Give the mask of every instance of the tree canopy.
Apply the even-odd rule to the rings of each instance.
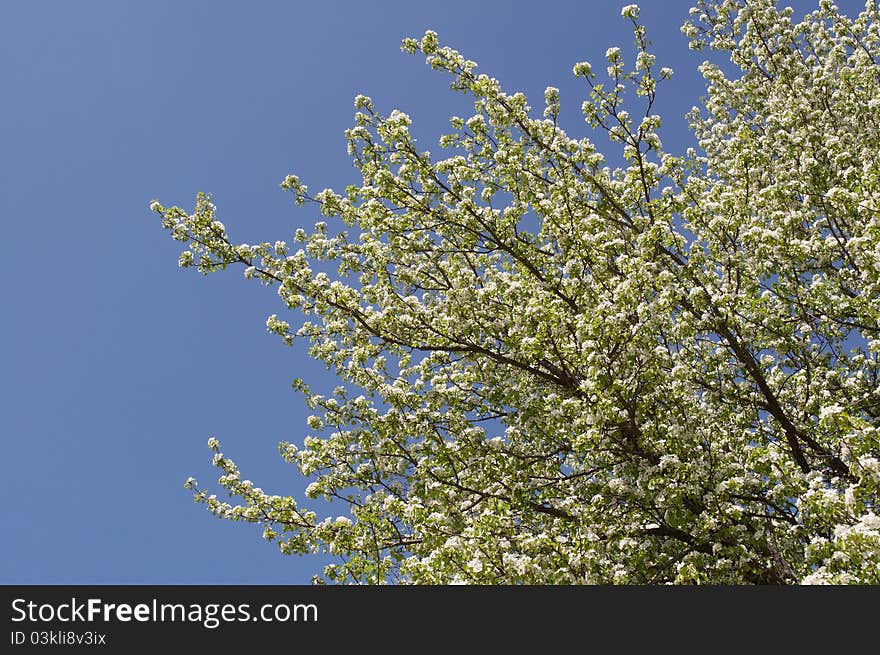
[[[280,454],[311,480],[307,497],[344,500],[347,514],[321,516],[292,496],[271,495],[247,481],[213,436],[209,442],[229,503],[188,479],[196,500],[221,518],[257,523],[284,553],[338,555],[319,580],[370,583],[880,583],[880,290],[880,16],[874,0],[854,19],[826,0],[800,21],[770,0],[700,0],[682,29],[692,47],[729,57],[729,64],[702,63],[707,97],[687,118],[700,147],[674,153],[661,142],[653,102],[672,70],[657,67],[635,4],[620,13],[632,23],[637,55],[628,62],[619,48],[609,47],[603,67],[580,61],[572,70],[584,87],[583,119],[620,149],[605,156],[591,139],[571,139],[560,124],[560,92],[548,86],[541,115],[430,31],[402,43],[474,100],[472,116],[451,118],[451,132],[440,137],[441,158],[416,146],[409,116],[397,109],[383,116],[368,97],[357,96],[354,126],[346,131],[349,153],[363,177],[362,184],[314,193],[294,174],[281,183],[299,202],[324,214],[311,232],[297,230],[292,242],[239,244],[230,239],[208,194],[199,194],[193,211],[152,203],[172,237],[186,244],[178,264],[207,273],[240,263],[247,277],[276,287],[284,309],[267,319],[268,330],[331,367],[341,384],[323,395],[296,381],[313,413],[301,443],[280,443]]]

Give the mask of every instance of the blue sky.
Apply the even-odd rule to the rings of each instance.
[[[578,112],[585,93],[570,72],[575,61],[601,62],[607,46],[632,44],[627,22],[618,16],[623,2],[371,2],[45,1],[10,0],[0,4],[0,209],[4,250],[0,266],[5,309],[0,324],[0,436],[2,449],[0,583],[45,584],[308,584],[320,561],[282,556],[253,526],[221,522],[193,503],[181,484],[191,474],[209,487],[216,477],[205,442],[214,434],[247,476],[272,493],[299,493],[307,483],[276,454],[277,441],[302,439],[307,409],[289,384],[295,376],[319,383],[328,375],[301,350],[286,348],[265,330],[265,317],[282,309],[273,291],[245,281],[239,270],[203,277],[175,266],[179,249],[148,210],[150,199],[190,207],[197,191],[210,191],[233,240],[281,240],[318,219],[313,208],[296,208],[277,185],[287,173],[296,173],[314,190],[356,182],[342,133],[352,122],[354,95],[369,94],[381,112],[399,108],[413,116],[415,133],[432,148],[451,114],[468,112],[468,102],[448,90],[448,80],[399,50],[400,39],[432,29],[512,90],[523,90],[540,112],[545,85],[562,89],[563,125],[576,134],[587,134]],[[683,115],[703,94],[696,67],[706,55],[690,52],[678,30],[690,4],[685,0],[645,0],[641,10],[660,65],[675,68],[676,76],[661,89],[657,110],[664,118],[663,142],[670,151],[688,140]],[[839,5],[855,14],[856,0]]]

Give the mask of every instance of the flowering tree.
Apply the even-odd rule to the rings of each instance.
[[[301,203],[312,203],[326,218],[309,233],[297,229],[294,250],[285,243],[237,244],[230,240],[208,196],[199,194],[193,212],[152,203],[174,238],[187,244],[178,263],[206,273],[240,263],[246,276],[276,287],[288,315],[268,317],[267,328],[289,345],[308,339],[312,356],[329,364],[342,384],[324,396],[297,382],[314,414],[302,444],[281,443],[281,455],[312,479],[307,496],[343,499],[349,516],[322,518],[293,499],[254,488],[211,438],[220,483],[240,504],[225,503],[188,479],[197,500],[219,517],[261,524],[283,552],[339,554],[322,578],[331,581],[433,583],[880,583],[880,462],[880,17],[875,0],[853,21],[827,0],[799,23],[769,0],[701,0],[683,29],[695,51],[706,48],[728,55],[735,75],[704,62],[708,99],[688,117],[700,149],[671,155],[658,138],[659,117],[651,112],[658,86],[672,71],[656,67],[634,4],[621,12],[633,25],[638,55],[629,67],[617,47],[607,50],[607,78],[584,61],[573,69],[589,96],[581,108],[588,123],[620,146],[623,165],[612,168],[590,139],[571,139],[561,127],[559,91],[547,87],[543,116],[534,116],[522,93],[510,93],[430,31],[401,45],[452,77],[452,88],[473,97],[474,115],[454,118],[440,145],[450,156],[440,159],[416,148],[405,113],[379,114],[368,97],[357,96],[355,125],[346,132],[350,154],[363,176],[363,185],[312,194],[296,175],[281,183]]]

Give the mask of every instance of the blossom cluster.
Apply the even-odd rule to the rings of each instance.
[[[311,481],[306,496],[345,502],[349,515],[320,517],[290,496],[271,495],[251,484],[211,440],[220,485],[240,504],[231,504],[187,481],[197,500],[220,518],[258,523],[284,553],[330,553],[342,559],[324,570],[324,579],[341,582],[464,583],[880,583],[880,196],[880,19],[875,2],[851,20],[825,0],[799,23],[769,0],[699,0],[684,28],[692,48],[727,55],[730,65],[702,63],[707,99],[688,116],[699,147],[674,155],[664,148],[653,100],[671,69],[656,70],[636,4],[620,11],[632,23],[637,53],[630,66],[620,47],[608,48],[605,82],[583,61],[572,69],[589,94],[581,107],[584,121],[619,145],[623,164],[613,169],[589,138],[574,139],[562,128],[560,91],[547,87],[543,115],[534,116],[524,94],[509,92],[430,31],[402,43],[474,100],[473,116],[451,118],[452,131],[440,137],[441,157],[418,148],[410,132],[412,118],[397,109],[383,116],[366,95],[355,98],[356,118],[345,139],[363,181],[339,193],[329,188],[314,194],[293,174],[281,186],[321,214],[312,231],[298,230],[289,241],[233,244],[209,196],[200,194],[193,212],[153,203],[172,237],[187,244],[179,264],[208,272],[239,264],[247,277],[277,288],[282,309],[268,318],[266,329],[328,365],[341,382],[330,394],[317,394],[297,380],[311,413],[302,442],[280,444],[281,455]]]

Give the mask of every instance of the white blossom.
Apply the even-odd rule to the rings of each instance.
[[[625,18],[629,18],[634,20],[638,18],[639,12],[639,6],[636,4],[625,5],[621,10],[621,16]]]
[[[659,95],[672,70],[656,64],[636,4],[622,7],[635,36],[636,60],[625,63],[617,46],[606,50],[608,79],[600,79],[587,61],[572,67],[586,96],[576,101],[597,138],[563,126],[559,89],[547,86],[542,113],[431,33],[401,42],[405,52],[419,53],[471,101],[473,116],[452,118],[435,157],[413,139],[410,116],[396,109],[384,116],[361,94],[345,141],[360,178],[341,193],[328,188],[313,195],[295,174],[281,182],[320,222],[290,230],[300,249],[291,254],[284,240],[236,244],[207,194],[197,194],[194,211],[151,203],[163,227],[184,246],[178,262],[206,273],[240,265],[251,280],[277,287],[280,308],[265,321],[267,330],[326,365],[339,379],[329,395],[296,380],[309,416],[278,452],[306,478],[307,509],[296,496],[268,493],[244,477],[213,436],[208,441],[221,490],[239,504],[225,502],[187,478],[193,497],[217,517],[257,524],[284,554],[329,553],[339,558],[323,572],[333,582],[588,584],[877,584],[880,555],[880,468],[878,404],[880,297],[880,128],[876,119],[880,82],[871,53],[880,52],[880,35],[871,9],[848,19],[827,1],[799,20],[770,2],[705,0],[683,28],[691,48],[721,54],[724,64],[702,63],[707,95],[687,117],[695,142],[679,154],[660,141]],[[346,503],[349,516],[330,514]]]

